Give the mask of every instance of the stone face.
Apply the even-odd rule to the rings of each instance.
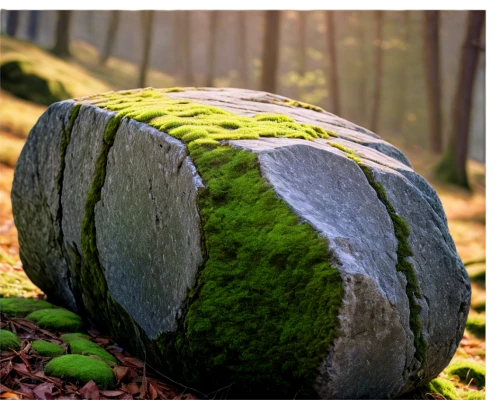
[[[82,293],[92,293],[92,283],[80,279],[82,268],[96,268],[87,263],[82,226],[94,177],[101,171],[105,174],[93,212],[99,273],[104,275],[107,300],[102,305],[109,321],[100,321],[102,329],[114,332],[124,328],[109,301],[115,302],[134,324],[127,329],[125,346],[144,349],[138,356],[154,355],[155,365],[187,383],[197,382],[209,391],[234,382],[234,393],[243,396],[290,396],[296,393],[313,394],[326,398],[393,398],[437,376],[451,360],[462,335],[470,304],[470,284],[448,230],[443,208],[433,188],[412,169],[405,155],[373,133],[326,112],[295,106],[286,98],[266,93],[232,89],[188,89],[162,95],[222,109],[241,116],[284,114],[298,122],[317,126],[335,132],[335,137],[308,140],[282,137],[222,141],[218,146],[256,154],[259,174],[302,224],[308,224],[327,245],[329,265],[341,275],[343,298],[335,314],[327,318],[335,323],[335,332],[320,334],[330,342],[321,348],[317,365],[306,374],[296,378],[271,360],[265,381],[246,382],[238,368],[252,358],[237,325],[227,321],[235,340],[211,365],[190,352],[190,342],[200,341],[212,321],[201,321],[192,328],[193,303],[205,311],[216,310],[220,300],[207,298],[203,288],[230,284],[212,269],[204,275],[208,254],[216,254],[207,240],[219,215],[217,207],[201,209],[206,192],[221,193],[212,204],[224,204],[225,182],[204,181],[205,176],[217,176],[218,162],[212,162],[209,171],[196,169],[196,159],[206,168],[201,157],[191,158],[191,145],[132,118],[124,112],[113,140],[104,135],[114,113],[101,108],[103,96],[80,100],[82,105],[72,126],[69,119],[74,102],[54,103],[35,125],[17,165],[12,193],[13,209],[20,240],[22,264],[32,280],[54,299],[83,314],[96,315]],[[237,234],[246,227],[233,225],[221,247],[231,246],[233,235],[258,254],[251,237],[241,239]],[[262,352],[279,355],[292,333],[283,329],[280,339]],[[245,257],[249,269],[253,260],[234,247],[234,262]],[[275,318],[272,306],[266,305],[265,319]],[[104,166],[99,166],[98,157],[108,145]],[[267,298],[265,288],[255,286],[260,300]],[[295,340],[298,355],[308,344]],[[67,128],[72,127],[67,147],[63,142]],[[284,298],[295,292],[296,287],[284,288]],[[266,376],[265,364],[254,376]],[[401,255],[406,243],[412,255]],[[241,298],[252,299],[253,293],[243,293]],[[209,382],[202,377],[224,377]],[[408,263],[410,270],[400,268],[403,261]],[[147,91],[141,102],[153,96]],[[293,360],[299,367],[305,364],[300,360]],[[146,120],[139,112],[133,117]],[[275,267],[282,272],[282,261]]]

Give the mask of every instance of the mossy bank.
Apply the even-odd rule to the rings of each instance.
[[[103,94],[50,106],[63,122],[52,137],[53,158],[59,160],[45,179],[54,181],[59,193],[51,210],[44,205],[46,185],[29,189],[19,184],[33,172],[25,170],[23,159],[38,151],[36,128],[18,166],[13,189],[14,212],[23,243],[25,215],[29,213],[25,200],[30,190],[38,191],[39,207],[49,213],[71,295],[54,293],[54,298],[68,298],[81,313],[118,341],[172,378],[207,392],[231,385],[231,397],[395,396],[429,381],[447,364],[452,354],[428,351],[432,347],[456,349],[456,339],[463,331],[469,299],[468,282],[459,273],[457,287],[446,308],[435,302],[439,277],[452,276],[450,270],[463,268],[448,240],[445,222],[440,219],[433,192],[400,158],[397,151],[373,134],[312,106],[281,98],[260,100],[258,92],[226,90],[171,89],[150,89]],[[408,210],[416,199],[422,211],[436,214],[434,224],[441,233],[430,241]],[[425,239],[434,250],[446,246],[436,265],[431,284],[423,277],[429,270],[419,249]],[[37,274],[29,260],[45,258],[39,249],[21,246],[21,255],[29,273]],[[92,354],[85,339],[69,338],[70,347],[82,347],[81,354]],[[436,332],[431,321],[446,313],[451,324]],[[383,363],[384,369],[359,368],[361,360]],[[59,290],[46,279],[40,281],[49,295]],[[39,126],[50,125],[55,117],[44,115]],[[413,199],[401,194],[412,193]]]

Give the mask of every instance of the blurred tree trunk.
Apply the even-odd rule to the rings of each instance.
[[[174,54],[173,59],[174,63],[173,70],[176,75],[180,75],[183,74],[184,68],[184,62],[183,37],[182,39],[185,11],[171,11],[173,18],[173,32]]]
[[[280,10],[267,10],[265,13],[264,40],[263,58],[262,63],[261,90],[266,91],[271,93],[275,93],[277,88],[277,75],[279,55],[279,43],[280,21]]]
[[[481,36],[485,21],[485,11],[468,11],[468,17],[467,30],[461,51],[460,70],[458,78],[452,112],[451,133],[447,149],[438,165],[436,167],[437,176],[442,180],[465,188],[470,189],[466,171],[466,164],[468,151],[470,128],[470,120],[472,105],[474,84],[481,48]]]
[[[209,39],[209,43],[207,51],[207,57],[206,64],[208,68],[208,71],[206,79],[206,85],[204,86],[210,87],[214,86],[215,73],[216,69],[217,53],[217,28],[219,17],[219,11],[209,11],[209,31],[208,35]]]
[[[367,106],[367,95],[366,91],[367,85],[367,68],[366,70],[367,62],[366,48],[365,39],[366,41],[365,32],[365,24],[363,20],[363,11],[359,11],[357,14],[357,39],[359,51],[359,98],[358,102],[359,108],[359,118],[360,124],[366,124]]]
[[[8,36],[15,37],[17,32],[19,20],[19,11],[15,10],[11,10],[7,12],[6,35],[7,33]]]
[[[95,45],[95,40],[94,42],[95,36],[95,26],[94,15],[94,11],[88,10],[89,11],[85,11],[85,18],[87,31],[86,32],[89,42]]]
[[[441,103],[440,50],[439,26],[440,16],[439,11],[424,11],[425,26],[424,29],[424,56],[426,71],[426,80],[427,84],[429,129],[429,145],[432,152],[438,154],[442,153],[442,124]]]
[[[147,11],[141,11],[142,15],[143,29],[143,34],[142,59],[140,67],[138,86],[142,88],[146,86],[146,79],[147,73],[149,66],[150,52],[152,40],[153,21],[154,17],[154,11],[151,10]]]
[[[58,10],[57,13],[57,21],[55,37],[55,45],[52,51],[57,56],[65,58],[71,56],[69,47],[70,43],[70,31],[71,23],[72,11],[68,10]]]
[[[408,85],[407,85],[409,65],[410,43],[411,40],[410,35],[410,23],[411,11],[403,11],[403,21],[402,32],[404,51],[401,62],[402,64],[400,82],[400,97],[398,114],[399,120],[399,132],[403,137],[406,144],[408,139],[406,134],[407,112],[407,91]]]
[[[378,130],[379,126],[380,109],[382,85],[382,45],[383,18],[384,16],[383,11],[375,11],[376,27],[376,36],[374,42],[375,46],[374,65],[374,96],[372,110],[370,129],[376,133]]]
[[[239,60],[240,78],[243,89],[250,87],[250,82],[248,72],[247,47],[247,39],[246,16],[246,11],[237,11],[238,15],[237,24],[238,22],[239,43],[238,41],[239,55]]]
[[[31,42],[36,42],[38,35],[39,21],[40,11],[36,10],[32,10],[29,12],[28,29],[28,36]]]
[[[335,11],[325,11],[324,14],[326,22],[326,30],[327,50],[329,61],[330,74],[329,83],[329,95],[331,99],[331,112],[338,115],[341,113],[340,108],[340,94],[339,85],[338,66],[337,53],[336,38],[335,15]]]
[[[112,10],[109,19],[108,29],[106,39],[105,46],[102,53],[101,52],[100,63],[103,67],[111,55],[115,42],[119,24],[120,12],[117,10]]]
[[[298,71],[299,75],[303,78],[306,74],[307,70],[307,46],[306,42],[307,34],[307,11],[298,11],[298,27],[297,31],[298,37],[297,55],[298,65]],[[303,85],[299,84],[299,92],[298,96],[302,100],[304,88]]]
[[[182,43],[183,59],[183,63],[184,81],[187,86],[196,86],[193,81],[192,64],[191,41],[191,11],[183,11],[183,19],[184,23],[182,26]]]

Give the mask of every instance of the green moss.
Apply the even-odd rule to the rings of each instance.
[[[485,312],[486,310],[486,302],[484,301],[482,301],[478,303],[473,305],[472,307],[476,312],[481,313]]]
[[[93,355],[97,356],[106,362],[116,363],[117,361],[115,357],[110,353],[98,345],[98,344],[85,339],[73,339],[69,341],[69,345],[71,353],[74,354]]]
[[[354,155],[356,154],[354,150],[348,148],[338,143],[330,142],[328,142],[328,146],[329,144],[330,146],[338,149],[350,155]]]
[[[469,315],[469,317],[466,323],[466,329],[473,334],[478,337],[483,338],[485,337],[486,329],[486,319],[484,314],[477,314],[473,315]]]
[[[1,79],[0,80],[1,88],[20,98],[40,104],[49,105],[54,102],[64,100],[72,97],[66,89],[63,83],[56,79],[51,79],[39,74],[35,64],[28,61],[12,60],[1,65],[0,70]]]
[[[443,396],[447,400],[459,400],[456,390],[452,382],[440,378],[436,378],[427,384],[425,391],[427,393],[435,394],[439,394]]]
[[[4,313],[12,317],[23,317],[29,314],[34,311],[42,309],[48,309],[54,307],[54,306],[46,301],[42,300],[38,300],[29,298],[21,298],[13,297],[11,298],[0,298],[0,312]]]
[[[382,184],[376,181],[373,172],[370,167],[362,163],[362,160],[353,155],[353,151],[335,143],[328,143],[332,146],[338,148],[346,153],[348,157],[357,163],[365,175],[370,185],[375,191],[379,200],[383,203],[393,223],[395,235],[398,241],[397,254],[397,262],[396,269],[404,274],[407,280],[406,289],[406,293],[409,301],[410,311],[410,328],[414,336],[415,358],[423,364],[424,363],[427,344],[422,334],[422,324],[420,316],[421,308],[417,300],[422,297],[417,277],[412,264],[406,259],[413,255],[408,239],[410,232],[410,228],[404,219],[398,215],[389,200],[385,189]]]
[[[76,332],[83,329],[84,325],[82,319],[74,313],[64,309],[46,309],[33,312],[26,317],[29,320],[44,328],[47,328],[65,332]]]
[[[56,344],[42,340],[36,340],[32,342],[32,349],[37,353],[43,356],[48,357],[54,357],[59,356],[64,354],[64,348]]]
[[[69,333],[61,335],[61,340],[65,342],[65,343],[69,343],[74,340],[89,340],[90,338],[91,337],[87,335],[82,333],[76,332],[78,333]]]
[[[91,380],[93,380],[101,390],[106,389],[112,389],[115,385],[115,381],[113,371],[106,363],[86,356],[73,354],[71,355],[66,355],[55,358],[46,365],[44,370],[46,375],[70,380],[82,386]]]
[[[323,129],[293,122],[290,117],[266,116],[260,119],[238,116],[217,108],[181,100],[161,99],[147,91],[104,95],[98,106],[118,112],[116,118],[131,118],[144,122],[188,143],[190,154],[207,188],[198,195],[207,255],[205,264],[198,274],[196,286],[190,293],[186,306],[187,314],[180,320],[177,335],[162,339],[162,354],[175,354],[175,359],[183,363],[184,377],[194,384],[216,389],[236,380],[238,393],[248,395],[260,393],[284,395],[314,396],[313,387],[318,368],[336,336],[337,315],[343,298],[342,280],[337,269],[331,267],[333,257],[328,248],[328,243],[309,225],[301,222],[284,201],[279,200],[273,190],[261,176],[256,155],[219,144],[222,140],[276,136],[308,139],[333,136]],[[99,155],[93,184],[88,194],[82,237],[86,274],[83,280],[95,282],[102,272],[95,243],[95,227],[93,209],[98,200],[106,172],[105,165],[108,148]],[[93,289],[97,299],[102,286],[106,291],[105,282],[98,281]],[[105,140],[103,148],[113,145],[111,141]]]
[[[319,112],[324,112],[324,110],[320,107],[303,102],[302,102],[295,100],[287,100],[283,101],[274,101],[275,104],[282,104],[294,107],[296,107],[308,109]]]
[[[467,384],[473,379],[473,383],[480,389],[485,386],[486,372],[485,366],[481,363],[469,360],[461,360],[452,363],[447,367],[446,372],[451,375],[455,375],[459,377],[461,381],[465,382]]]
[[[485,400],[486,396],[485,392],[468,392],[464,398],[464,400]]]
[[[0,351],[7,351],[11,349],[15,350],[19,350],[20,346],[20,341],[15,334],[10,331],[1,329],[3,330],[0,330]]]

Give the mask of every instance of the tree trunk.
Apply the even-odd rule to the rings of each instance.
[[[55,45],[52,51],[57,56],[65,58],[71,56],[69,47],[70,41],[70,29],[71,23],[72,11],[68,10],[61,10],[57,12],[57,19],[56,32]]]
[[[376,25],[375,50],[374,61],[374,95],[371,119],[371,125],[370,129],[375,132],[377,132],[379,127],[380,108],[382,84],[382,61],[383,63],[382,54],[382,41],[383,19],[384,16],[383,11],[375,11]]]
[[[466,164],[468,151],[470,127],[470,120],[472,105],[474,84],[481,48],[480,42],[485,20],[485,11],[469,11],[467,29],[461,52],[460,69],[456,89],[452,114],[451,129],[451,133],[447,149],[442,159],[436,168],[437,176],[443,181],[470,189],[466,171]]]
[[[183,11],[183,21],[184,21],[182,34],[182,38],[183,48],[182,47],[183,55],[183,67],[185,86],[195,86],[194,79],[192,71],[192,65],[191,42],[191,11]]]
[[[264,40],[263,59],[261,82],[261,90],[276,94],[277,84],[277,74],[279,55],[279,43],[280,21],[280,10],[269,10],[265,12]]]
[[[357,37],[359,53],[359,96],[358,94],[359,115],[358,119],[360,124],[364,125],[366,123],[367,111],[367,92],[366,94],[367,86],[367,74],[366,69],[367,63],[367,59],[365,37],[365,24],[363,20],[363,11],[359,11],[357,14]]]
[[[332,113],[339,115],[341,113],[340,106],[340,95],[338,71],[338,66],[335,24],[335,11],[325,11],[324,14],[326,22],[326,30],[327,50],[329,61],[330,74],[329,83],[329,93],[331,100]]]
[[[111,55],[114,46],[119,24],[120,11],[116,10],[112,10],[110,15],[108,29],[106,39],[105,46],[101,55],[100,62],[101,65],[104,66]]]
[[[207,59],[206,64],[208,67],[208,71],[206,79],[206,87],[213,87],[214,85],[215,74],[217,57],[217,28],[219,17],[219,11],[209,11],[210,14],[209,19],[209,43],[207,51]]]
[[[153,21],[154,15],[154,11],[151,10],[147,11],[142,11],[143,25],[143,48],[142,59],[140,69],[138,87],[146,87],[146,78],[149,65],[150,53],[152,38]]]
[[[95,28],[94,20],[95,16],[95,12],[92,8],[88,10],[87,11],[87,41],[91,44],[96,45]]]
[[[240,77],[241,83],[243,88],[248,88],[250,85],[250,81],[248,73],[247,48],[247,39],[246,16],[246,11],[237,11],[238,15],[238,25],[239,41],[238,45],[239,49],[239,59],[240,63],[239,65],[240,73]]]
[[[298,73],[303,77],[307,71],[307,50],[306,46],[307,28],[307,11],[298,11],[298,24],[297,35],[298,33],[297,42],[297,51],[298,69]]]
[[[7,12],[6,34],[11,37],[15,37],[17,32],[19,20],[19,11],[15,10],[11,10]]]
[[[438,154],[442,153],[442,125],[441,100],[440,54],[439,27],[440,14],[439,11],[424,11],[425,26],[424,33],[424,57],[426,69],[426,77],[428,101],[429,139],[429,146],[432,152]]]
[[[409,56],[411,49],[410,40],[411,42],[410,31],[410,24],[411,11],[403,11],[403,25],[402,32],[404,51],[401,62],[402,68],[401,66],[400,87],[399,85],[400,95],[398,111],[399,123],[399,132],[403,137],[406,143],[408,144],[408,138],[406,134],[407,114],[407,90],[408,86],[407,82],[408,78],[409,62]]]
[[[28,36],[31,42],[36,42],[38,35],[39,21],[40,11],[36,10],[32,10],[29,12],[28,29]]]
[[[186,11],[169,11],[172,13],[173,23],[173,39],[174,47],[173,64],[174,62],[173,69],[174,73],[178,76],[183,75],[184,71],[184,43],[183,32],[184,18]]]

